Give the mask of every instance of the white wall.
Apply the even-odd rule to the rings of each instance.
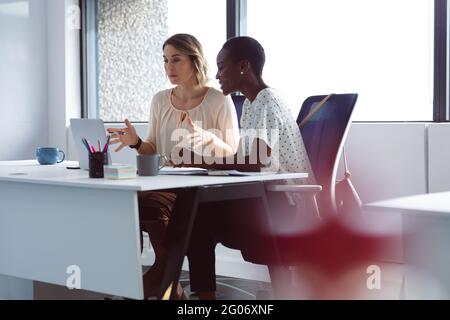
[[[450,190],[450,125],[446,123],[438,123],[434,124],[430,124],[428,128],[428,132],[429,144],[428,148],[429,162],[428,172],[429,178],[429,192],[437,192]]]
[[[351,179],[363,202],[367,203],[384,199],[423,193],[427,192],[428,175],[427,170],[427,123],[356,123],[351,126],[346,143],[346,152]],[[365,214],[379,231],[400,234],[402,233],[402,219],[399,213],[377,211],[377,212],[366,211]],[[380,259],[388,261],[403,262],[403,242],[399,240],[384,251]],[[341,169],[338,175],[338,180],[343,178],[342,162]]]
[[[77,11],[73,12],[74,5],[78,4],[78,0],[48,0],[48,21],[47,25],[48,37],[48,97],[49,111],[48,115],[49,121],[49,136],[48,141],[49,145],[61,148],[66,151],[67,158],[70,158],[70,152],[68,149],[68,128],[70,118],[79,118],[81,114],[80,83],[80,44],[79,31],[75,22],[74,25],[72,19],[77,19]]]
[[[350,170],[352,174],[352,180],[364,203],[390,198],[433,192],[446,191],[450,190],[450,135],[450,123],[355,123],[350,130],[346,145],[347,156]],[[374,223],[388,225],[393,232],[402,233],[402,220],[400,214],[378,211],[365,213],[373,219]],[[399,242],[384,253],[383,258],[390,261],[403,261],[402,243]],[[343,176],[341,171],[339,178]]]
[[[346,143],[346,151],[349,169],[352,174],[351,178],[362,199],[366,203],[388,198],[423,193],[427,192],[427,158],[426,153],[427,143],[426,137],[427,123],[354,123],[350,128]],[[339,173],[338,180],[343,178],[343,174]]]
[[[48,140],[47,57],[47,30],[46,26],[47,14],[47,2],[34,0],[24,1],[0,0],[0,112],[2,116],[2,142],[0,146],[0,160],[28,159],[33,158],[36,147],[47,145]]]
[[[0,144],[0,160],[34,159],[35,148],[42,146],[55,146],[67,150],[67,128],[70,117],[80,117],[80,89],[79,30],[69,27],[68,19],[75,20],[71,11],[72,5],[78,4],[78,0],[0,0],[0,112],[4,115],[2,144]]]

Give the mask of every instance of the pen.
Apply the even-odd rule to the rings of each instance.
[[[114,128],[112,128],[116,131],[108,131],[109,135],[116,135],[114,134],[121,135],[125,135],[126,133],[127,132],[122,130],[124,129],[116,128],[118,129]]]
[[[89,148],[92,153],[95,153],[95,149],[94,146],[89,143],[87,139],[85,139],[87,144]]]
[[[89,153],[91,153],[91,149],[89,144],[85,138],[82,138],[82,142],[84,146],[85,146]]]
[[[108,150],[110,139],[111,136],[109,134],[106,141],[106,144],[104,145],[103,152],[107,152]]]

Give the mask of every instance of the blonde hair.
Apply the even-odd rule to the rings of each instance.
[[[208,64],[204,56],[202,47],[199,41],[193,36],[189,34],[175,34],[166,40],[163,45],[163,51],[166,45],[170,45],[172,46],[183,54],[189,56],[193,64],[194,68],[195,75],[197,80],[200,85],[205,85],[208,81]]]

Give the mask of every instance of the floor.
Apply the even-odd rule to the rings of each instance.
[[[289,299],[386,299],[390,300],[441,298],[445,296],[436,284],[432,282],[430,278],[409,270],[400,264],[378,263],[381,276],[378,288],[369,288],[367,281],[371,275],[366,265],[354,269],[337,279],[314,282],[314,284],[319,283],[323,286],[308,286],[308,279],[319,279],[314,277],[299,279],[300,285],[288,294]],[[273,298],[270,283],[229,277],[217,276],[217,300],[264,300]],[[34,291],[35,299],[40,300],[52,299],[57,300],[73,300],[77,299],[90,300],[117,299],[123,298],[107,296],[83,290],[69,290],[65,287],[35,282]],[[190,296],[189,277],[188,271],[181,271],[180,281],[187,295]],[[314,276],[310,272],[308,276]]]
[[[227,277],[218,276],[216,280],[216,296],[218,300],[240,300],[271,299],[271,290],[270,283],[258,281]],[[189,277],[189,273],[183,270],[180,278],[180,282],[188,296],[190,295]]]
[[[258,299],[270,299],[271,295],[270,284],[266,282],[218,276],[217,279],[217,290],[216,294],[218,300],[255,300],[258,296]],[[39,282],[35,282],[34,289],[34,295],[36,300],[94,300],[109,299],[118,300],[123,299],[120,297],[113,297],[84,290],[69,290],[65,287]],[[180,278],[180,282],[188,296],[191,294],[189,283],[189,275],[187,271],[182,271]]]

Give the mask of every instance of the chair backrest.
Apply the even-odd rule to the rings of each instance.
[[[241,95],[233,95],[231,96],[234,103],[238,118],[239,126],[240,128],[240,120],[242,113],[243,102],[245,101],[245,96]]]
[[[351,121],[351,116],[357,100],[357,94],[334,94],[329,99],[311,119],[300,129],[305,146],[317,183],[322,185],[322,189],[317,198],[319,209],[321,216],[332,214],[337,214],[335,191],[336,177],[339,161]],[[298,125],[320,101],[326,97],[326,95],[309,97],[304,101],[297,119]]]

